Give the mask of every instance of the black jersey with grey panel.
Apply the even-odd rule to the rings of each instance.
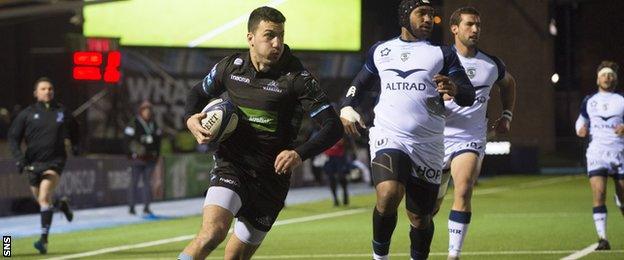
[[[13,122],[9,131],[8,139],[10,148],[14,159],[24,164],[30,164],[35,162],[64,161],[66,157],[65,144],[64,140],[67,138],[71,140],[73,146],[77,146],[79,141],[78,130],[78,126],[71,113],[64,108],[61,104],[53,102],[46,104],[38,102],[20,112]],[[25,139],[26,147],[25,153],[21,151],[21,141]]]
[[[257,171],[266,172],[274,171],[273,167],[276,156],[283,150],[294,149],[304,160],[329,148],[342,136],[342,126],[337,116],[329,104],[325,91],[319,85],[317,81],[290,52],[287,45],[280,59],[268,72],[258,72],[253,65],[248,52],[235,54],[225,58],[215,65],[207,76],[191,90],[187,98],[185,119],[198,112],[211,100],[227,92],[228,97],[239,110],[241,117],[237,128],[231,136],[220,144],[216,152],[217,158]],[[321,125],[321,134],[296,147],[294,143],[305,113],[309,114],[313,120]]]

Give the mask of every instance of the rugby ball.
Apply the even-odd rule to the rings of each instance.
[[[206,117],[201,120],[201,125],[210,132],[213,137],[211,143],[218,143],[228,138],[236,128],[239,119],[236,110],[236,106],[229,101],[219,98],[212,101],[202,109],[202,113],[206,113]]]

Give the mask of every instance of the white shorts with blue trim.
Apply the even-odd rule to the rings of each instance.
[[[457,156],[463,153],[470,152],[477,154],[480,160],[484,159],[485,151],[486,141],[482,139],[475,139],[467,141],[449,140],[448,139],[444,141],[445,151],[443,167],[444,171],[450,169],[452,160]]]
[[[607,177],[611,176],[616,179],[620,180],[624,179],[624,149],[613,149],[609,147],[594,145],[589,145],[586,153],[588,177],[599,176]]]
[[[442,165],[444,154],[444,145],[442,140],[425,143],[417,143],[410,139],[397,137],[378,127],[374,127],[369,130],[369,139],[371,158],[371,162],[375,157],[377,152],[388,149],[393,150],[399,150],[409,156],[413,164],[411,175],[417,178],[432,184],[441,184],[441,179]]]

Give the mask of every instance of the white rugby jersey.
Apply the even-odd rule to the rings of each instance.
[[[590,146],[599,145],[606,148],[620,149],[624,149],[624,137],[618,137],[615,133],[615,128],[619,125],[624,123],[624,98],[621,94],[609,92],[598,92],[588,96],[582,101],[580,114],[576,122],[577,131],[581,126],[585,124],[589,126],[589,133],[591,137]]]
[[[467,141],[486,138],[487,125],[486,112],[491,89],[494,83],[504,78],[505,74],[505,66],[498,58],[477,50],[477,54],[473,57],[469,58],[465,57],[458,53],[457,54],[476,92],[475,103],[469,107],[462,107],[457,105],[453,100],[445,101],[446,113],[446,121],[444,133],[445,140],[456,141]]]
[[[444,105],[440,95],[436,90],[436,84],[432,81],[435,74],[449,75],[459,71],[463,72],[463,68],[452,48],[445,46],[435,46],[426,41],[411,42],[403,41],[399,37],[385,42],[382,42],[372,47],[366,62],[365,67],[368,71],[379,76],[380,84],[380,92],[378,102],[374,108],[375,117],[373,126],[381,128],[387,133],[400,138],[408,138],[418,143],[425,143],[442,140],[444,127]]]

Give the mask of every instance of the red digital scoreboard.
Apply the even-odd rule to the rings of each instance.
[[[83,81],[101,81],[113,84],[119,83],[121,76],[120,70],[121,62],[121,53],[117,50],[118,40],[109,38],[86,38],[84,41],[83,50],[75,51],[73,53],[73,63],[72,76],[74,80]]]

